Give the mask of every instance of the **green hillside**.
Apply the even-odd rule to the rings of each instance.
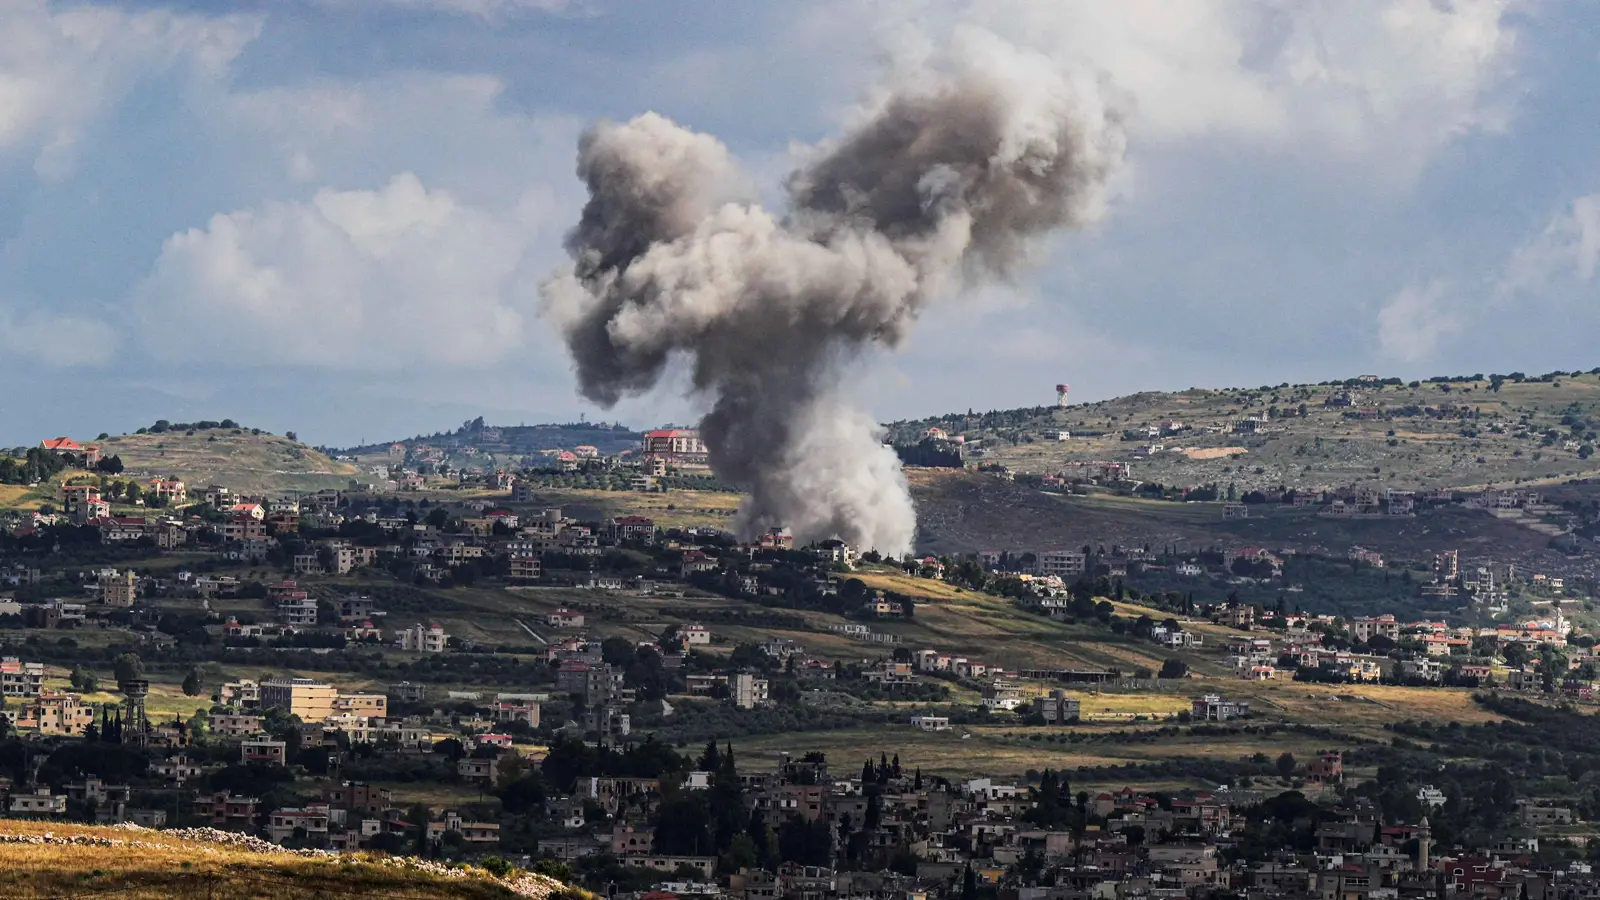
[[[1456,549],[1468,555],[1491,552],[1507,559],[1547,554],[1550,537],[1487,514],[1455,508],[1424,511],[1415,518],[1364,520],[1319,518],[1316,509],[1267,504],[1252,507],[1249,519],[1223,520],[1223,502],[1175,502],[1096,494],[1081,496],[1042,492],[1017,482],[969,470],[921,469],[908,472],[918,512],[919,549],[936,553],[962,553],[990,547],[1001,549],[1079,548],[1084,544],[1197,548],[1246,544],[1340,553],[1355,544],[1403,559],[1424,560],[1443,550]]]

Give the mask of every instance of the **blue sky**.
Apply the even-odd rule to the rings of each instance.
[[[1005,288],[937,304],[902,349],[861,361],[849,384],[880,418],[1046,403],[1060,380],[1084,400],[1149,389],[1327,379],[1368,372],[1406,376],[1599,366],[1595,273],[1600,259],[1600,8],[1587,4],[1414,0],[1238,3],[818,0],[797,4],[597,0],[340,0],[95,4],[0,0],[0,352],[8,389],[0,394],[0,445],[131,429],[156,419],[231,418],[335,446],[445,428],[478,414],[503,422],[619,417],[637,426],[695,417],[671,386],[607,412],[580,402],[557,335],[538,315],[538,287],[563,260],[559,240],[584,199],[573,174],[574,141],[587,122],[655,110],[723,139],[772,196],[797,149],[838,132],[896,56],[974,25],[1102,81],[1128,109],[1128,153],[1102,222],[1048,242],[1029,274]]]

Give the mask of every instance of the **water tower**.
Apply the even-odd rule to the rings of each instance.
[[[1057,404],[1058,408],[1064,408],[1068,406],[1069,384],[1056,384]]]
[[[148,724],[145,705],[149,687],[148,680],[141,678],[118,680],[119,689],[125,696],[123,721],[124,735],[124,742],[141,744],[146,740]]]

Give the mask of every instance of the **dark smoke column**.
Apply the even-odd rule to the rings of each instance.
[[[888,86],[881,101],[839,140],[819,147],[787,183],[791,207],[778,219],[749,200],[747,184],[721,143],[650,112],[624,124],[597,125],[580,141],[578,171],[591,196],[566,244],[575,264],[544,286],[545,309],[563,328],[584,397],[605,405],[652,388],[674,358],[688,365],[694,391],[711,405],[701,426],[715,472],[751,493],[740,517],[745,532],[787,525],[801,542],[832,537],[897,555],[911,550],[915,514],[897,458],[881,441],[881,428],[850,402],[851,386],[840,383],[841,364],[878,346],[895,347],[928,301],[1010,275],[1028,255],[1030,237],[1092,222],[1104,208],[1104,185],[1121,161],[1124,143],[1120,115],[1107,105],[1095,81],[1072,81],[1049,59],[1010,47],[986,32],[960,31],[950,50]]]

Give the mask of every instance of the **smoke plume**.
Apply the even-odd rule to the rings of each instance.
[[[950,50],[901,74],[842,137],[816,148],[786,182],[789,209],[779,218],[759,206],[722,143],[653,114],[592,128],[580,141],[578,171],[591,196],[566,244],[575,264],[543,287],[545,307],[562,325],[583,395],[605,406],[654,387],[674,358],[686,361],[694,392],[710,403],[700,427],[718,477],[749,490],[739,521],[744,533],[786,525],[801,542],[832,537],[897,555],[911,550],[916,518],[904,476],[878,425],[851,403],[852,386],[841,382],[842,364],[873,347],[896,347],[929,300],[1013,275],[1036,236],[1093,222],[1103,211],[1105,184],[1123,156],[1121,117],[1092,80],[1073,80],[1047,58],[1015,49],[983,31],[959,33]]]

